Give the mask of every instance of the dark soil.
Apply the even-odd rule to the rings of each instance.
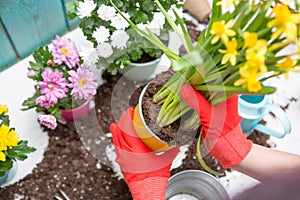
[[[181,118],[169,125],[164,127],[160,127],[156,122],[157,117],[158,119],[158,114],[162,106],[161,104],[158,104],[153,101],[153,97],[170,78],[174,73],[174,72],[170,70],[160,74],[152,80],[150,82],[144,94],[142,101],[143,101],[142,106],[142,110],[146,123],[153,132],[162,140],[167,143],[171,145],[177,145],[181,146],[182,145],[189,144],[194,139],[197,134],[197,130],[184,130],[181,125],[182,121]]]
[[[112,144],[111,139],[106,133],[109,133],[109,125],[118,120],[122,112],[130,106],[136,106],[139,92],[146,82],[134,82],[123,79],[120,75],[114,76],[104,73],[103,77],[106,82],[98,88],[95,98],[95,109],[92,109],[86,117],[80,121],[76,122],[69,122],[66,124],[58,124],[58,127],[53,131],[47,129],[50,138],[49,144],[44,154],[42,162],[35,167],[32,173],[13,185],[0,189],[0,199],[7,200],[17,199],[44,200],[53,199],[54,195],[59,195],[59,190],[63,190],[72,200],[76,199],[95,200],[107,199],[114,200],[123,200],[132,199],[130,192],[125,182],[117,176],[106,154],[107,147]],[[196,146],[197,140],[195,137],[191,143],[181,166],[171,171],[172,174],[189,169],[193,169],[204,170],[197,159],[196,152]],[[225,170],[215,159],[205,152],[205,147],[201,151],[204,156],[204,160],[208,166],[217,171],[224,174]],[[269,146],[266,142],[270,136],[255,132],[250,137],[253,142],[265,146]]]

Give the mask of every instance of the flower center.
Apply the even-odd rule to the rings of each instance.
[[[253,47],[256,46],[258,37],[257,34],[258,33],[248,33],[250,34],[246,37],[245,36],[245,41],[246,47],[247,45],[250,49],[251,48]]]
[[[289,22],[291,19],[291,14],[287,6],[283,5],[279,5],[274,7],[275,19],[280,22],[283,23]]]
[[[68,55],[69,53],[67,49],[68,48],[63,47],[61,50],[62,54],[64,55]]]
[[[82,78],[80,78],[79,82],[79,86],[82,87],[84,87],[86,84],[86,79]]]
[[[257,56],[254,55],[250,57],[251,58],[247,60],[247,63],[249,67],[254,68],[261,66],[263,63],[261,59]]]
[[[288,70],[293,67],[293,60],[290,58],[286,58],[284,62],[280,65],[280,69],[281,68],[284,70]]]
[[[51,83],[50,84],[49,82],[48,87],[52,92],[55,88],[55,84]]]
[[[231,40],[233,41],[229,41],[226,46],[227,48],[227,53],[230,54],[235,54],[236,52],[237,45],[237,41],[235,40]]]
[[[223,23],[221,22],[214,22],[212,26],[212,28],[215,32],[217,35],[221,35],[225,33],[225,27]]]

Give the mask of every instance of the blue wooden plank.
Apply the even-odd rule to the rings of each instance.
[[[70,31],[71,30],[72,30],[78,27],[79,25],[79,20],[77,16],[76,18],[71,20],[66,17],[67,23]],[[64,3],[65,11],[64,9],[65,13],[65,16],[67,16],[68,10],[67,12],[66,5],[66,4],[71,2],[75,2],[77,0],[62,0],[63,5]]]
[[[11,45],[9,41],[9,39],[5,33],[0,21],[0,72],[7,68],[13,64],[17,62],[17,58],[12,46]]]
[[[49,43],[55,36],[57,34],[61,35],[67,32],[68,30],[65,18],[64,8],[60,0],[0,0],[0,15],[9,35],[10,35],[12,41],[18,54],[22,59],[28,56],[33,53],[37,46],[43,46]]]

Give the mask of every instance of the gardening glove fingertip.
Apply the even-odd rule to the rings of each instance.
[[[202,112],[209,113],[207,112],[211,107],[211,106],[207,101],[203,95],[201,94],[191,86],[187,84],[183,86],[182,86],[180,90],[180,94],[183,100],[193,109],[197,112],[200,117]]]

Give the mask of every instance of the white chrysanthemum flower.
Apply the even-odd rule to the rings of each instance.
[[[112,18],[111,19],[111,23],[112,21],[111,26],[112,26],[119,30],[121,29],[123,30],[129,26],[128,22],[124,19],[123,18],[120,14],[117,14],[117,15]],[[129,19],[130,18],[129,14],[125,13],[123,13],[124,16]]]
[[[116,17],[116,11],[114,7],[110,6],[109,6],[102,4],[97,11],[98,17],[106,21],[107,21],[111,20],[115,15]]]
[[[112,46],[108,43],[104,42],[104,43],[99,44],[97,48],[98,54],[101,57],[106,58],[110,57],[113,53],[113,51]]]
[[[161,25],[157,24],[156,21],[151,21],[149,25],[145,25],[148,26],[155,35],[159,36],[160,35],[161,27],[162,29]]]
[[[109,29],[105,28],[107,27],[101,26],[97,28],[92,34],[92,35],[96,40],[99,44],[104,42],[107,41],[110,36],[110,32]]]
[[[183,18],[184,12],[183,14],[183,9],[181,8],[177,8],[176,5],[171,5],[171,7],[168,11],[167,13],[174,22],[176,19],[176,17],[173,11],[174,10],[175,10],[177,14],[178,14],[180,18]]]
[[[91,12],[95,9],[97,5],[95,4],[93,0],[84,0],[84,2],[79,2],[77,10],[78,11],[77,14],[80,19],[84,18],[85,17],[89,17],[91,16]]]
[[[126,47],[127,42],[129,39],[129,35],[123,30],[116,30],[111,36],[111,45],[116,48],[121,49],[127,48]]]
[[[163,26],[165,23],[165,17],[163,13],[159,12],[155,12],[153,15],[153,19],[151,23],[152,24],[157,24],[157,26],[160,26],[158,27],[163,28]]]
[[[84,46],[80,48],[79,53],[82,58],[85,65],[88,66],[93,66],[97,63],[98,59],[98,52],[92,47],[88,46]]]

